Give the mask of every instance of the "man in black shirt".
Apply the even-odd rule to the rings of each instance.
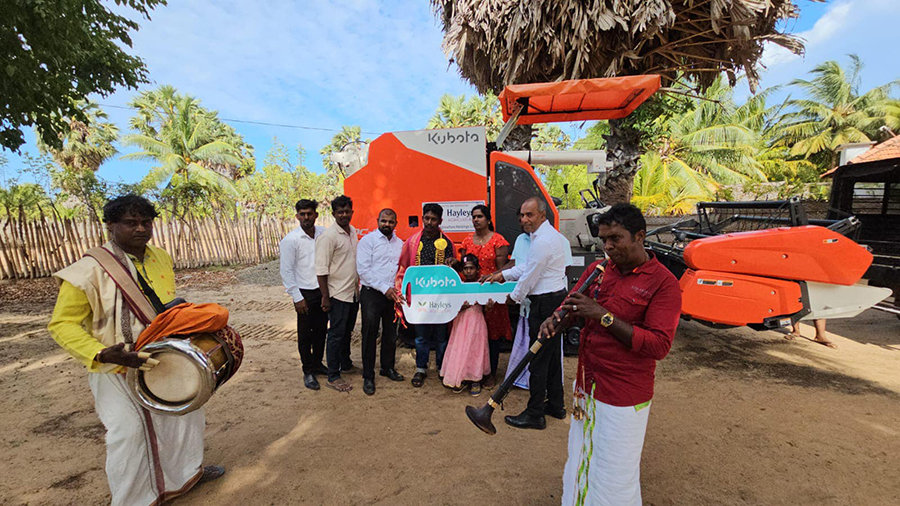
[[[401,269],[417,265],[449,265],[455,261],[453,242],[439,229],[442,221],[443,209],[438,203],[428,203],[423,206],[423,230],[411,236],[404,244],[399,263]],[[426,377],[429,356],[431,347],[436,348],[436,362],[438,371],[440,371],[448,340],[449,333],[447,324],[416,324],[414,328],[416,336],[415,344],[416,350],[416,372],[412,379],[412,386],[421,387]]]

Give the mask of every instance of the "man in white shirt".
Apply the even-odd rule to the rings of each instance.
[[[289,233],[280,243],[280,272],[285,290],[292,298],[297,315],[298,345],[305,385],[309,389],[318,390],[320,386],[315,375],[328,373],[322,362],[324,354],[327,323],[327,316],[321,309],[321,294],[315,272],[315,239],[322,233],[323,228],[315,225],[318,203],[313,200],[301,199],[296,204],[296,217],[301,225]]]
[[[396,212],[391,209],[383,209],[378,216],[378,230],[368,234],[359,241],[357,251],[357,271],[361,282],[360,301],[362,320],[362,333],[363,391],[368,395],[375,394],[375,377],[374,373],[377,337],[381,326],[381,357],[379,374],[395,381],[403,381],[404,377],[395,370],[395,356],[397,332],[397,325],[394,321],[394,304],[402,298],[394,286],[403,242],[394,232],[397,222]]]
[[[528,320],[530,344],[536,340],[541,323],[553,313],[564,301],[567,293],[565,270],[567,263],[568,240],[554,228],[546,218],[547,207],[545,202],[536,198],[530,198],[523,203],[520,209],[520,222],[525,232],[531,234],[531,246],[524,264],[517,263],[513,268],[490,275],[487,280],[493,282],[517,281],[516,287],[509,297],[512,303],[520,303],[527,299],[530,303]],[[530,365],[530,396],[527,409],[517,416],[505,416],[506,423],[517,428],[545,429],[546,425],[545,413],[564,420],[566,414],[563,397],[560,336],[556,335],[543,346]]]

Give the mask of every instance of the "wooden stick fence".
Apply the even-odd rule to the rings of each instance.
[[[204,218],[191,218],[183,220],[158,218],[154,223],[153,244],[167,250],[175,261],[176,268],[195,268],[215,265],[222,266],[258,263],[278,258],[280,240],[296,225],[295,221],[272,217],[255,217],[231,218],[224,215]],[[103,244],[108,240],[105,226],[93,219],[64,219],[43,215],[24,221],[13,217],[0,219],[0,279],[13,279],[46,277],[81,258],[86,250]]]

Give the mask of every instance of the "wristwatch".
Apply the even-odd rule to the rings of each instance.
[[[608,327],[613,324],[614,320],[614,316],[609,312],[606,313],[606,314],[601,317],[600,322],[603,327]]]

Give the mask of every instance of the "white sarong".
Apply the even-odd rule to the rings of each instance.
[[[89,382],[94,397],[97,414],[107,430],[107,450],[106,471],[114,506],[151,505],[166,501],[188,491],[202,476],[203,437],[206,417],[202,408],[182,416],[167,416],[154,414],[139,406],[131,397],[123,374],[90,373]]]
[[[584,428],[587,419],[579,420],[571,419],[568,446],[568,456],[563,477],[562,506],[578,505],[579,492],[587,482],[587,490],[582,504],[593,506],[640,506],[642,502],[640,486],[640,461],[650,408],[650,404],[636,410],[634,406],[622,407],[608,405],[587,396],[587,403],[593,403],[595,411],[593,432],[589,435],[594,445],[590,450],[591,441],[585,439]],[[578,469],[591,451],[591,454],[586,475],[581,477],[579,484]]]

